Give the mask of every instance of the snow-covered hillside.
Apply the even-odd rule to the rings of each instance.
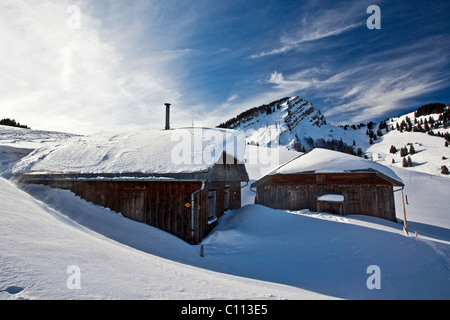
[[[407,169],[441,176],[450,177],[441,173],[442,166],[450,167],[450,147],[445,146],[444,134],[450,134],[450,125],[445,126],[437,123],[442,116],[449,113],[450,108],[444,106],[444,111],[416,116],[415,112],[411,112],[398,117],[393,117],[379,123],[370,122],[366,124],[337,126],[327,122],[323,114],[310,103],[299,97],[291,97],[278,100],[266,105],[251,109],[224,123],[220,126],[242,130],[249,145],[274,147],[281,146],[291,150],[299,150],[308,151],[314,148],[326,148],[345,152],[349,151],[356,154],[360,148],[360,155],[396,167],[403,167],[403,158],[400,154],[400,148],[410,149],[412,145],[416,152],[408,155],[411,159],[411,166]],[[396,130],[397,126],[409,119],[413,127],[420,128],[428,126],[427,122],[430,122],[430,130],[434,135],[424,132],[401,130]],[[390,153],[391,146],[397,147],[398,153]],[[426,104],[417,110],[429,109]],[[378,129],[382,122],[387,128]]]
[[[9,126],[0,125],[0,141],[2,146],[7,146],[19,148],[27,148],[32,150],[41,147],[45,146],[58,144],[70,138],[79,136],[74,134],[62,132],[27,129]]]
[[[71,192],[38,185],[23,185],[16,182],[9,173],[13,165],[24,154],[11,144],[12,132],[0,153],[2,176],[0,180],[0,299],[335,299],[450,299],[450,223],[448,205],[448,194],[450,179],[393,166],[394,172],[404,181],[409,203],[406,207],[409,237],[403,233],[402,224],[364,216],[338,216],[304,210],[292,212],[271,209],[251,204],[254,193],[246,186],[243,192],[243,208],[227,212],[219,221],[218,225],[201,244],[204,248],[204,257],[199,257],[200,245],[192,246],[169,234],[150,226],[124,218],[118,213],[91,204],[77,197]],[[251,182],[278,165],[299,155],[295,151],[249,146],[246,157],[254,159],[247,166]],[[376,265],[379,269],[380,289],[370,289],[367,285],[372,274],[369,267]],[[400,194],[396,193],[397,219],[403,220]],[[80,289],[74,288],[72,280],[78,269]]]
[[[432,135],[421,132],[412,132],[395,130],[396,125],[399,124],[407,118],[414,120],[414,111],[399,117],[389,119],[385,122],[391,127],[391,130],[380,137],[371,145],[366,150],[367,155],[375,160],[379,161],[386,165],[391,165],[395,167],[403,167],[403,158],[400,154],[400,149],[405,147],[408,151],[408,155],[411,158],[412,166],[406,169],[450,178],[450,175],[443,175],[440,170],[443,165],[450,167],[450,147],[445,147],[445,139],[437,135],[438,132],[443,133],[450,133],[450,128],[444,128],[441,126],[432,130],[436,135]],[[433,114],[415,118],[418,123],[431,117],[437,120],[439,116],[438,114]],[[398,151],[395,153],[390,153],[391,146],[394,146]],[[409,151],[411,147],[415,150],[412,154]]]
[[[304,151],[308,151],[315,147],[325,147],[326,144],[338,146],[341,143],[340,147],[351,146],[355,143],[356,146],[367,146],[369,141],[360,133],[366,130],[348,130],[328,123],[320,110],[316,110],[311,103],[297,96],[282,99],[249,111],[254,110],[251,112],[246,112],[221,125],[233,129],[243,130],[249,144],[272,147],[280,145],[292,150]]]
[[[40,148],[56,146],[64,142],[73,137],[77,137],[77,135],[61,132],[34,130],[0,125],[0,171],[3,176],[10,175],[13,165],[20,159],[27,155],[34,150]]]

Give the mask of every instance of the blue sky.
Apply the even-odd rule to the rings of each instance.
[[[172,127],[188,126],[192,123],[214,126],[247,109],[287,96],[298,95],[311,102],[326,115],[328,121],[336,124],[365,122],[402,114],[429,102],[450,102],[450,21],[450,1],[299,1],[230,0],[226,1],[198,0],[159,1],[137,0],[66,0],[5,0],[0,3],[0,118],[11,117],[36,129],[60,130],[79,133],[146,128],[164,128],[164,102],[172,103]],[[366,20],[372,15],[365,12],[370,4],[380,7],[381,29],[368,30]]]

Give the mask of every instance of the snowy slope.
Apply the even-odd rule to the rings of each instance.
[[[73,196],[65,197],[67,208],[75,204],[79,214],[89,218],[92,227],[105,223],[102,227],[109,237],[103,236],[75,222],[27,194],[5,179],[0,178],[0,250],[1,254],[0,267],[0,299],[245,299],[249,298],[262,299],[270,298],[277,299],[322,298],[322,296],[300,289],[213,272],[159,257],[134,248],[133,243],[148,244],[156,238],[158,242],[153,244],[153,249],[165,250],[168,255],[178,255],[182,252],[185,257],[198,261],[198,249],[156,229],[121,217],[102,208],[98,208]],[[70,289],[66,283],[72,274],[66,272],[69,266],[79,266],[81,289]],[[115,237],[123,237],[121,242],[110,239]],[[169,250],[176,249],[175,254]]]
[[[0,125],[0,140],[2,146],[8,146],[18,148],[30,149],[32,150],[41,147],[56,144],[66,140],[73,137],[77,137],[78,135],[68,133],[52,131],[48,131],[29,129]]]
[[[219,220],[219,224],[203,242],[205,253],[203,258],[199,256],[199,246],[192,246],[169,234],[147,225],[126,219],[117,213],[88,203],[66,190],[60,190],[38,185],[18,185],[12,180],[0,179],[0,299],[247,299],[450,299],[450,221],[447,201],[450,179],[401,168],[391,167],[404,182],[409,203],[406,207],[410,236],[404,235],[401,224],[370,217],[358,216],[342,217],[305,210],[292,212],[271,209],[249,204],[238,210],[228,212]],[[247,165],[251,181],[257,179],[283,162],[298,157],[298,152],[253,146],[247,150],[247,158],[254,157]],[[369,276],[366,269],[372,265],[379,266],[381,273],[381,289],[368,289],[366,282]],[[81,272],[81,289],[69,289],[66,284],[68,278],[67,267],[77,265]],[[2,169],[8,171],[21,155],[1,152]],[[397,218],[403,220],[401,200],[396,192]],[[251,192],[248,186],[244,189],[243,203],[251,203]]]
[[[344,130],[344,128],[333,125],[327,122],[324,116],[320,111],[315,109],[311,103],[296,96],[285,100],[281,100],[272,107],[270,112],[254,112],[240,120],[229,124],[229,128],[238,129],[244,131],[248,143],[261,146],[266,146],[271,147],[280,145],[292,150],[296,149],[300,150],[304,148],[308,151],[315,147],[322,147],[324,143],[335,140],[336,141],[343,140],[341,141],[350,147],[355,142],[356,147],[362,147],[368,145],[368,141],[362,133],[366,130]]]
[[[389,152],[391,146],[395,146],[398,150],[405,146],[409,151],[411,144],[416,152],[411,156],[413,167],[406,168],[409,170],[432,174],[437,176],[450,177],[450,175],[441,175],[441,165],[450,166],[450,148],[444,145],[445,141],[442,137],[432,136],[425,133],[415,132],[400,132],[396,130],[392,130],[380,137],[374,144],[367,148],[366,154],[373,159],[381,162],[387,165],[391,165],[395,167],[402,167],[402,158],[399,151],[395,155]],[[444,160],[443,157],[448,159]]]
[[[24,289],[16,294],[0,293],[0,298],[57,299],[214,299],[218,298],[233,299],[326,299],[334,297],[349,299],[449,299],[450,235],[447,229],[434,226],[425,239],[422,234],[423,225],[415,220],[409,221],[411,232],[419,230],[419,238],[404,236],[400,224],[369,217],[320,215],[304,210],[297,212],[279,211],[255,205],[248,205],[239,210],[229,212],[221,219],[217,228],[202,243],[205,248],[205,257],[199,257],[199,246],[190,246],[175,237],[149,226],[129,220],[115,213],[85,202],[67,191],[40,186],[26,186],[30,193],[44,200],[47,204],[38,201],[9,182],[0,179],[2,271],[0,281],[2,290],[12,286]],[[382,283],[381,290],[370,290],[366,287],[367,267],[374,264],[380,266]],[[67,266],[78,265],[81,271],[81,290],[71,290],[66,287]]]
[[[245,207],[231,215],[227,215],[204,243],[209,259],[217,264],[232,260],[234,264],[225,264],[221,269],[227,272],[291,285],[333,296],[349,299],[448,299],[450,295],[449,288],[449,241],[444,243],[405,236],[401,230],[401,225],[372,219],[366,222],[354,216],[348,216],[341,220],[326,219],[312,215],[306,210],[295,212],[279,211],[256,205]],[[381,271],[381,290],[367,290],[367,268],[372,265],[378,265]]]
[[[13,165],[20,159],[39,148],[44,148],[54,146],[64,142],[69,139],[77,136],[72,134],[60,132],[47,131],[27,129],[15,127],[0,125],[0,171],[3,176],[10,175]]]

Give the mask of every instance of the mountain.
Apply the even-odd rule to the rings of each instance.
[[[236,129],[244,131],[248,145],[254,145],[264,147],[275,147],[279,146],[292,150],[305,152],[317,147],[325,148],[363,156],[390,166],[399,167],[406,167],[411,170],[442,176],[450,177],[446,172],[450,165],[450,107],[442,103],[432,103],[421,106],[415,111],[396,117],[389,118],[378,123],[371,121],[366,124],[336,126],[328,122],[323,114],[307,101],[297,96],[283,98],[265,105],[250,109],[223,123],[219,127]]]
[[[364,130],[359,126],[352,130],[346,130],[347,128],[336,126],[328,123],[321,111],[314,108],[313,104],[297,96],[294,97],[287,97],[273,102],[269,104],[247,110],[235,117],[218,126],[223,128],[240,129],[244,131],[247,139],[248,144],[271,147],[280,145],[292,150],[303,151],[308,151],[316,147],[321,147],[356,154],[358,153],[358,147],[368,147],[368,140],[364,135]],[[360,149],[358,154],[363,155]]]

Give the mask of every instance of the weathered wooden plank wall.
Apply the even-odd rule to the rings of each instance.
[[[216,217],[220,218],[224,213],[225,201],[225,188],[229,187],[229,203],[230,209],[241,208],[241,190],[239,181],[217,181],[205,183],[205,189],[194,196],[194,210],[195,228],[193,236],[191,228],[191,194],[201,188],[202,182],[136,181],[69,181],[47,180],[39,182],[47,185],[70,190],[82,198],[95,204],[109,208],[114,211],[122,213],[125,217],[151,225],[175,235],[188,242],[194,244],[199,243],[213,228],[217,224],[208,222],[208,190],[212,188],[216,190]]]
[[[191,233],[191,193],[201,188],[201,182],[155,182],[151,181],[139,182],[111,181],[72,181],[62,184],[55,181],[46,181],[42,183],[55,187],[69,189],[82,198],[93,203],[109,208],[114,211],[122,213],[125,217],[151,225],[175,235],[190,243],[197,242],[204,236],[198,229],[193,239]],[[198,203],[202,208],[204,203]],[[203,214],[203,209],[197,212]],[[188,202],[189,207],[185,206]]]
[[[356,177],[343,175],[330,176],[326,175],[323,182],[317,182],[317,178],[310,175],[301,175],[289,177],[288,175],[280,176],[275,176],[260,183],[257,187],[257,203],[271,208],[292,210],[309,209],[313,211],[317,211],[316,198],[326,194],[339,194],[344,196],[344,201],[343,210],[344,214],[361,214],[374,216],[394,221],[396,221],[395,212],[395,206],[393,192],[393,186],[385,181],[376,176],[360,175],[356,174]]]

